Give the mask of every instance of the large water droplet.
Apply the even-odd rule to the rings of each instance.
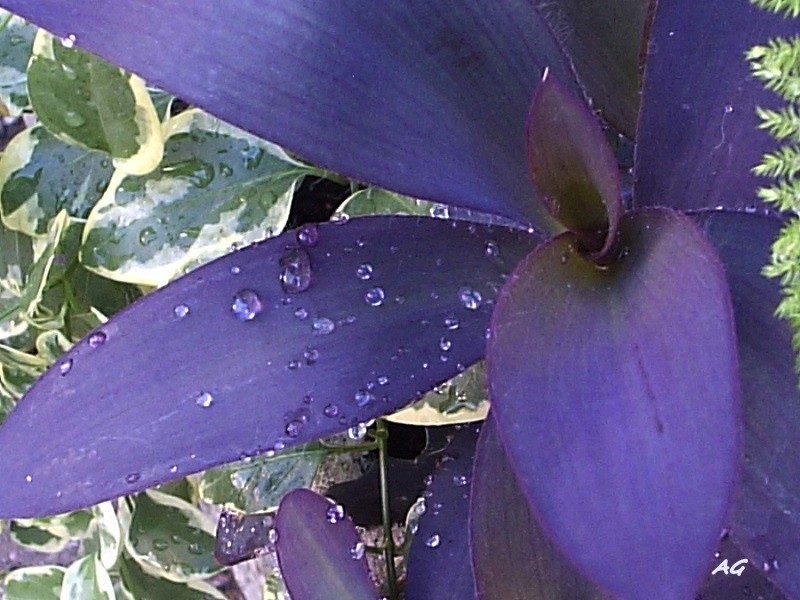
[[[316,246],[319,240],[319,230],[317,224],[313,223],[303,225],[297,232],[296,239],[302,245],[308,247],[312,247]]]
[[[335,504],[328,507],[326,513],[326,519],[329,523],[334,524],[344,519],[345,515],[344,508],[339,504]]]
[[[384,301],[385,297],[384,290],[380,287],[375,287],[370,289],[365,293],[364,298],[365,302],[369,305],[375,307],[382,305]]]
[[[358,541],[350,550],[350,554],[352,559],[357,560],[361,560],[364,556],[366,548],[364,542]]]
[[[339,415],[339,407],[335,403],[327,404],[323,410],[323,413],[326,417],[333,418]]]
[[[107,335],[101,331],[96,331],[89,335],[88,340],[88,345],[92,348],[97,348],[105,343],[107,339]]]
[[[375,396],[367,390],[362,389],[355,393],[354,398],[356,404],[360,407],[364,407],[366,406],[375,400]]]
[[[365,423],[359,423],[354,426],[347,429],[347,434],[348,438],[354,441],[359,441],[363,439],[366,435],[367,427]]]
[[[146,246],[152,243],[157,237],[157,233],[153,227],[148,226],[142,229],[139,234],[138,238],[139,242],[142,246]]]
[[[372,265],[368,263],[362,263],[357,267],[356,272],[358,279],[365,281],[371,279],[373,271]]]
[[[307,251],[301,248],[295,248],[282,257],[279,262],[281,267],[280,280],[284,292],[289,293],[299,293],[308,289],[311,284],[312,276],[312,270],[310,257]]]
[[[183,318],[189,314],[190,310],[189,306],[185,304],[178,304],[173,308],[173,312],[176,317],[180,319]]]
[[[158,551],[162,551],[167,549],[169,547],[169,543],[167,541],[160,539],[154,539],[152,543],[154,549]]]
[[[450,330],[455,330],[459,328],[460,322],[458,318],[453,315],[449,315],[445,318],[444,323],[445,327]]]
[[[77,112],[72,110],[67,110],[63,115],[65,124],[69,127],[75,128],[83,126],[86,122],[84,117]]]
[[[73,364],[73,359],[67,359],[59,365],[59,373],[63,376],[67,375],[71,371]]]
[[[240,321],[249,321],[255,318],[264,309],[260,298],[256,292],[246,289],[238,291],[235,295],[231,307],[233,313]]]
[[[285,431],[286,435],[292,438],[295,438],[299,436],[302,430],[303,426],[303,422],[299,420],[291,420],[286,424]]]
[[[60,39],[62,46],[69,49],[73,48],[76,42],[76,34],[69,34],[65,37]]]
[[[439,534],[434,533],[425,540],[425,545],[430,548],[435,548],[439,546],[441,541]]]
[[[336,213],[330,218],[330,222],[337,225],[343,225],[349,222],[350,216],[346,213]]]
[[[335,323],[331,319],[324,317],[318,317],[313,320],[312,326],[312,330],[313,334],[318,335],[327,335],[331,333],[335,330]]]
[[[214,400],[213,395],[205,391],[198,394],[195,398],[195,404],[203,408],[207,408],[213,405]]]
[[[442,351],[446,352],[450,350],[452,346],[452,342],[448,339],[444,337],[441,337],[439,343],[439,347]]]
[[[482,295],[477,291],[467,287],[462,287],[458,293],[460,301],[464,307],[470,310],[476,310],[482,305]]]

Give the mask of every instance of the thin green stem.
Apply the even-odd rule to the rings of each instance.
[[[399,594],[397,583],[397,577],[394,560],[395,556],[394,540],[392,534],[392,526],[390,510],[388,471],[388,456],[387,452],[388,440],[388,428],[384,419],[377,419],[375,437],[378,444],[380,486],[384,545],[384,555],[386,566],[390,600],[399,600]]]

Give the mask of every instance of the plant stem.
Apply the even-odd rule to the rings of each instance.
[[[392,527],[389,498],[388,465],[387,445],[388,439],[388,430],[385,420],[377,418],[375,436],[378,445],[380,486],[384,544],[384,555],[386,566],[390,600],[399,600],[399,594],[397,586],[397,577],[394,560],[394,542],[392,534]]]

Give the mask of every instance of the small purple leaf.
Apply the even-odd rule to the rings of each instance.
[[[674,0],[658,4],[648,47],[637,142],[635,173],[635,200],[638,205],[668,205],[682,210],[717,207],[744,208],[755,203],[755,191],[760,181],[751,171],[765,152],[774,151],[778,143],[760,128],[755,107],[775,108],[778,98],[751,75],[744,53],[752,46],[765,43],[775,36],[792,36],[798,32],[797,22],[759,8],[746,0]]]
[[[601,257],[610,251],[615,241],[618,224],[623,212],[617,162],[596,119],[585,105],[547,73],[537,89],[530,110],[528,121],[528,155],[532,176],[550,212],[558,221],[575,234],[586,248]]]
[[[725,265],[732,296],[738,336],[745,422],[743,477],[735,500],[731,536],[750,560],[751,568],[759,568],[790,597],[800,597],[800,450],[800,400],[790,324],[773,315],[781,296],[778,280],[765,278],[760,271],[769,262],[770,248],[783,223],[781,219],[752,214],[738,214],[721,211],[703,211],[696,217],[717,249]]]
[[[546,24],[528,0],[414,0],[410,2],[359,0],[331,3],[312,0],[242,0],[232,9],[216,0],[194,0],[190,12],[182,1],[97,0],[88,5],[67,0],[1,0],[0,5],[97,54],[225,120],[291,150],[310,161],[357,179],[413,196],[505,215],[526,222],[546,219],[527,176],[522,131],[526,110],[538,77],[546,66],[577,92],[569,64]]]
[[[0,516],[19,517],[61,512],[136,491],[212,466],[327,436],[397,409],[483,357],[487,327],[497,291],[515,264],[535,245],[537,238],[521,231],[462,222],[403,217],[375,217],[321,225],[316,246],[302,246],[292,231],[223,257],[151,294],[102,325],[106,343],[94,348],[86,339],[76,344],[30,390],[0,428],[0,472],[7,484],[0,486]],[[312,278],[307,290],[289,294],[283,290],[281,259],[301,246],[308,255]],[[451,349],[442,353],[439,341],[446,335]],[[358,274],[367,263],[372,268],[367,280]]]
[[[297,489],[286,495],[281,502],[277,514],[275,543],[281,572],[293,600],[374,600],[378,597],[369,576],[364,546],[350,518],[344,514],[342,509],[327,499],[307,489]]]
[[[218,520],[215,542],[214,556],[218,563],[225,566],[230,566],[256,557],[274,547],[275,537],[275,521],[273,515],[266,513],[257,513],[249,514],[223,509]]]
[[[531,515],[525,498],[517,483],[499,439],[491,412],[483,426],[475,454],[470,507],[470,546],[476,586],[479,600],[527,600],[531,598],[544,598],[556,600],[603,600],[605,596],[570,566],[552,545]]]
[[[476,598],[476,594],[469,553],[469,532],[467,523],[473,458],[480,425],[462,425],[446,450],[424,497],[424,512],[420,517],[408,559],[406,600],[438,600],[444,598],[471,600]]]
[[[602,269],[578,254],[574,237],[567,233],[538,248],[519,266],[503,290],[494,314],[488,353],[489,386],[493,413],[510,462],[539,524],[565,557],[605,591],[621,598],[687,598],[705,574],[734,489],[739,455],[740,421],[738,369],[732,312],[725,274],[712,246],[691,219],[666,209],[651,209],[626,215],[621,222],[619,243],[624,250],[619,260]],[[634,560],[645,552],[648,561]]]

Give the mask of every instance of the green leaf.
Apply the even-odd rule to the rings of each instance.
[[[9,526],[10,537],[16,544],[35,551],[45,553],[57,553],[64,549],[70,538],[66,538],[55,535],[51,532],[36,526],[25,526],[12,521]]]
[[[4,10],[0,10],[0,23],[4,23],[0,31],[0,100],[3,105],[3,112],[11,116],[18,116],[29,103],[26,84],[27,79],[26,72],[32,49],[33,40],[38,28]]]
[[[28,326],[23,317],[26,311],[21,308],[21,298],[28,282],[27,274],[31,268],[34,260],[33,255],[33,244],[30,238],[8,229],[0,221],[0,340],[6,340],[25,333]]]
[[[41,122],[60,139],[90,149],[102,151],[114,157],[116,166],[130,173],[141,174],[150,172],[161,160],[163,145],[160,121],[142,80],[86,52],[74,47],[71,40],[60,41],[41,29],[34,40],[32,59],[28,67],[28,88],[31,102]]]
[[[436,204],[428,201],[419,200],[374,187],[370,187],[365,189],[357,191],[344,201],[336,211],[338,213],[344,213],[351,217],[371,215],[394,215],[401,214],[429,216]]]
[[[70,565],[64,574],[60,599],[65,600],[116,600],[112,582],[108,573],[94,553],[80,559]]]
[[[65,572],[65,568],[55,565],[47,565],[43,566],[27,567],[14,570],[7,574],[4,580],[5,600],[59,600],[61,587]]]
[[[96,553],[103,567],[109,570],[114,566],[118,559],[122,550],[122,529],[113,506],[109,501],[91,507],[93,517],[90,530],[91,536],[85,545],[85,549],[90,549]]]
[[[208,518],[195,507],[184,500],[151,490],[137,496],[126,547],[129,553],[149,574],[174,581],[182,582],[205,578],[219,571],[220,567],[213,559],[214,539],[214,529]]]
[[[70,540],[83,538],[87,535],[91,521],[91,512],[84,510],[80,510],[69,513],[36,519],[19,519],[10,522],[9,531],[12,539],[19,545],[41,552],[53,553],[61,551]]]
[[[277,455],[270,457],[263,456],[207,470],[200,478],[199,493],[202,499],[209,503],[224,504],[248,513],[264,511],[277,506],[284,495],[294,489],[301,487],[309,487],[319,467],[329,450],[318,443],[311,443],[300,447],[284,451]]]
[[[411,425],[431,426],[436,425],[446,425],[482,421],[488,413],[489,403],[486,390],[485,363],[482,361],[472,366],[454,378],[440,385],[416,402],[398,412],[386,417],[390,421]],[[440,339],[440,347],[449,347],[447,337]]]
[[[125,588],[129,594],[138,600],[225,600],[226,597],[215,588],[207,583],[200,581],[195,581],[184,583],[178,583],[150,575],[146,572],[134,561],[123,557],[120,563],[120,574]]]
[[[81,259],[86,266],[100,274],[119,281],[159,286],[203,263],[229,252],[231,248],[251,243],[280,232],[287,222],[293,193],[300,179],[314,170],[292,160],[279,148],[234,128],[198,110],[189,110],[171,119],[165,126],[165,156],[157,171],[144,176],[127,176],[122,170],[115,173],[106,193],[90,214],[85,231]]]
[[[0,201],[4,222],[10,228],[33,236],[44,235],[51,219],[63,208],[73,217],[84,218],[106,190],[113,171],[111,162],[105,153],[84,150],[54,137],[44,126],[38,124],[14,136],[0,159]]]
[[[73,345],[60,331],[54,330],[44,332],[37,336],[36,343],[37,356],[43,359],[48,365],[52,363]]]

